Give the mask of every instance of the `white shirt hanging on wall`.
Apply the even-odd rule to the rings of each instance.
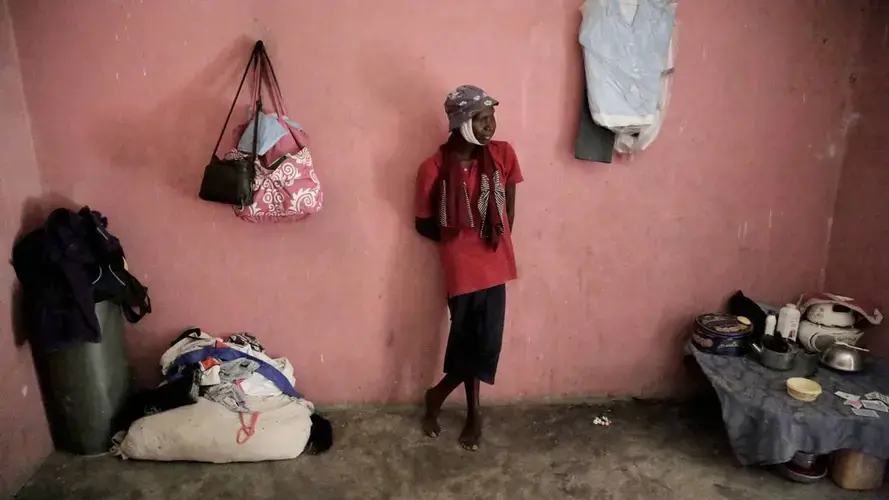
[[[631,23],[633,20],[638,9],[639,4],[639,0],[619,0],[621,13],[624,18],[625,22]]]
[[[675,19],[675,3],[671,0],[587,0],[582,9],[584,16],[579,39],[583,49],[590,111],[597,123],[616,132],[615,150],[622,153],[641,151],[651,143],[658,134],[668,101],[673,69],[673,35]]]

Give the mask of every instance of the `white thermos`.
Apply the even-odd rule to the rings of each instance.
[[[798,308],[792,304],[787,304],[780,309],[777,321],[777,332],[783,337],[794,342],[797,338],[801,314]]]
[[[777,321],[775,316],[771,314],[766,317],[764,336],[770,336],[774,335],[776,328],[776,321]]]

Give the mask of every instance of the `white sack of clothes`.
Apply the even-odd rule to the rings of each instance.
[[[164,461],[192,461],[218,463],[247,462],[293,459],[302,454],[309,440],[312,423],[310,418],[314,409],[310,402],[283,395],[273,397],[249,398],[249,407],[257,413],[235,413],[212,401],[200,397],[197,403],[142,418],[133,423],[124,437],[116,436],[112,453],[125,459]]]
[[[616,150],[623,153],[641,151],[653,141],[659,131],[668,101],[673,69],[672,45],[675,17],[675,3],[671,0],[587,0],[582,8],[583,18],[579,38],[583,51],[589,108],[596,123],[617,133]]]

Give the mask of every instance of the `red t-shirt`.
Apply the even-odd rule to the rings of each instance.
[[[504,220],[505,232],[501,237],[496,251],[480,237],[478,229],[474,228],[460,230],[456,229],[442,228],[442,240],[439,245],[448,294],[451,297],[485,289],[506,283],[517,278],[517,273],[509,220]],[[443,161],[441,152],[437,151],[434,155],[422,163],[418,171],[415,216],[419,218],[437,218],[438,214],[433,211],[431,198]],[[523,180],[521,172],[514,149],[507,142],[491,141],[489,147],[495,166],[500,172],[506,186],[515,185]],[[479,193],[480,177],[477,172],[478,161],[463,162],[463,173],[473,207],[477,206]]]

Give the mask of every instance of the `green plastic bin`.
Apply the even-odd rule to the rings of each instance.
[[[110,302],[96,303],[95,309],[101,330],[101,343],[82,343],[62,349],[49,349],[38,345],[33,346],[35,362],[51,432],[56,448],[73,453],[90,455],[104,453],[109,450],[115,426],[115,419],[126,402],[134,385],[125,334],[125,321],[120,307]]]

